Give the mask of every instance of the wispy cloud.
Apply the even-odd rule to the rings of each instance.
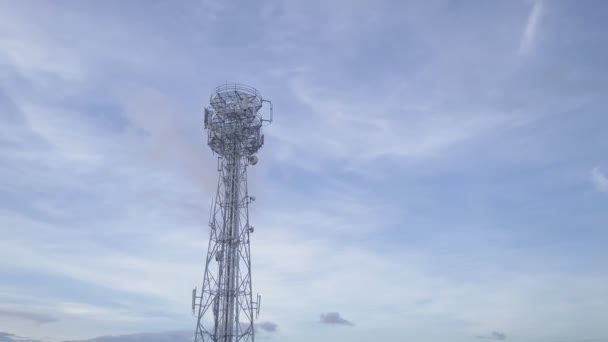
[[[541,0],[534,0],[532,7],[527,20],[525,28],[520,40],[519,50],[519,54],[522,55],[527,53],[531,51],[533,47],[538,34],[537,32],[542,19],[544,2]]]
[[[55,317],[49,315],[33,312],[24,311],[18,310],[4,309],[0,308],[0,317],[11,318],[21,319],[31,321],[38,324],[42,324],[54,322],[57,320]]]
[[[275,138],[282,148],[291,148],[290,153],[277,154],[276,158],[295,167],[326,173],[324,165],[340,161],[340,169],[371,176],[369,168],[380,162],[402,162],[426,160],[440,157],[452,148],[472,143],[491,132],[509,129],[521,119],[519,115],[497,111],[482,105],[473,104],[457,109],[447,105],[448,100],[439,95],[428,95],[422,99],[413,95],[418,91],[408,84],[385,84],[362,97],[334,90],[331,96],[327,96],[327,86],[321,82],[313,82],[299,76],[291,78],[290,87],[300,104],[307,108],[305,119],[296,118],[292,124],[284,124],[267,133]],[[296,133],[303,130],[317,133],[314,138]]]
[[[507,335],[504,333],[498,331],[494,331],[488,335],[478,335],[477,337],[478,339],[482,339],[499,340],[499,341],[508,339],[507,338]]]
[[[35,339],[6,332],[4,332],[0,331],[0,342],[46,342],[46,341]]]
[[[603,192],[608,192],[608,176],[601,171],[599,167],[596,167],[592,169],[590,173],[591,181],[594,186],[598,191]]]
[[[6,332],[1,332],[0,330],[0,342],[11,342],[15,341],[19,339],[19,337],[13,334]]]

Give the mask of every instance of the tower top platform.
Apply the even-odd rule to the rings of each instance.
[[[205,109],[205,127],[208,131],[208,144],[214,152],[222,156],[250,156],[258,151],[264,143],[264,137],[261,130],[263,123],[272,121],[272,102],[263,99],[261,95],[255,88],[241,84],[234,83],[217,86],[210,97],[210,107]],[[269,103],[270,119],[264,119],[260,111],[264,102]]]

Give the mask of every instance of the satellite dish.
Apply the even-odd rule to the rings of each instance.
[[[249,157],[249,163],[252,165],[256,165],[258,161],[258,157],[254,155],[253,155]]]

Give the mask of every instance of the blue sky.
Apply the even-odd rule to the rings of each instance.
[[[500,340],[547,342],[608,340],[608,251],[608,145],[606,16],[608,5],[605,1],[262,1],[129,1],[0,1],[0,332],[0,342],[26,338],[53,341],[89,339],[104,335],[126,335],[171,340],[194,331],[194,318],[190,313],[190,290],[201,283],[210,202],[216,183],[216,162],[205,142],[201,113],[212,88],[227,81],[253,85],[274,103],[275,122],[266,129],[266,142],[257,165],[250,169],[250,190],[257,198],[250,211],[255,229],[252,245],[254,287],[264,298],[259,322],[276,323],[276,331],[260,331],[260,341],[408,340],[422,342]]]

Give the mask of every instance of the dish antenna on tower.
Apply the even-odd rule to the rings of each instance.
[[[256,165],[258,161],[258,157],[255,155],[253,155],[249,157],[249,163],[252,165]]]

